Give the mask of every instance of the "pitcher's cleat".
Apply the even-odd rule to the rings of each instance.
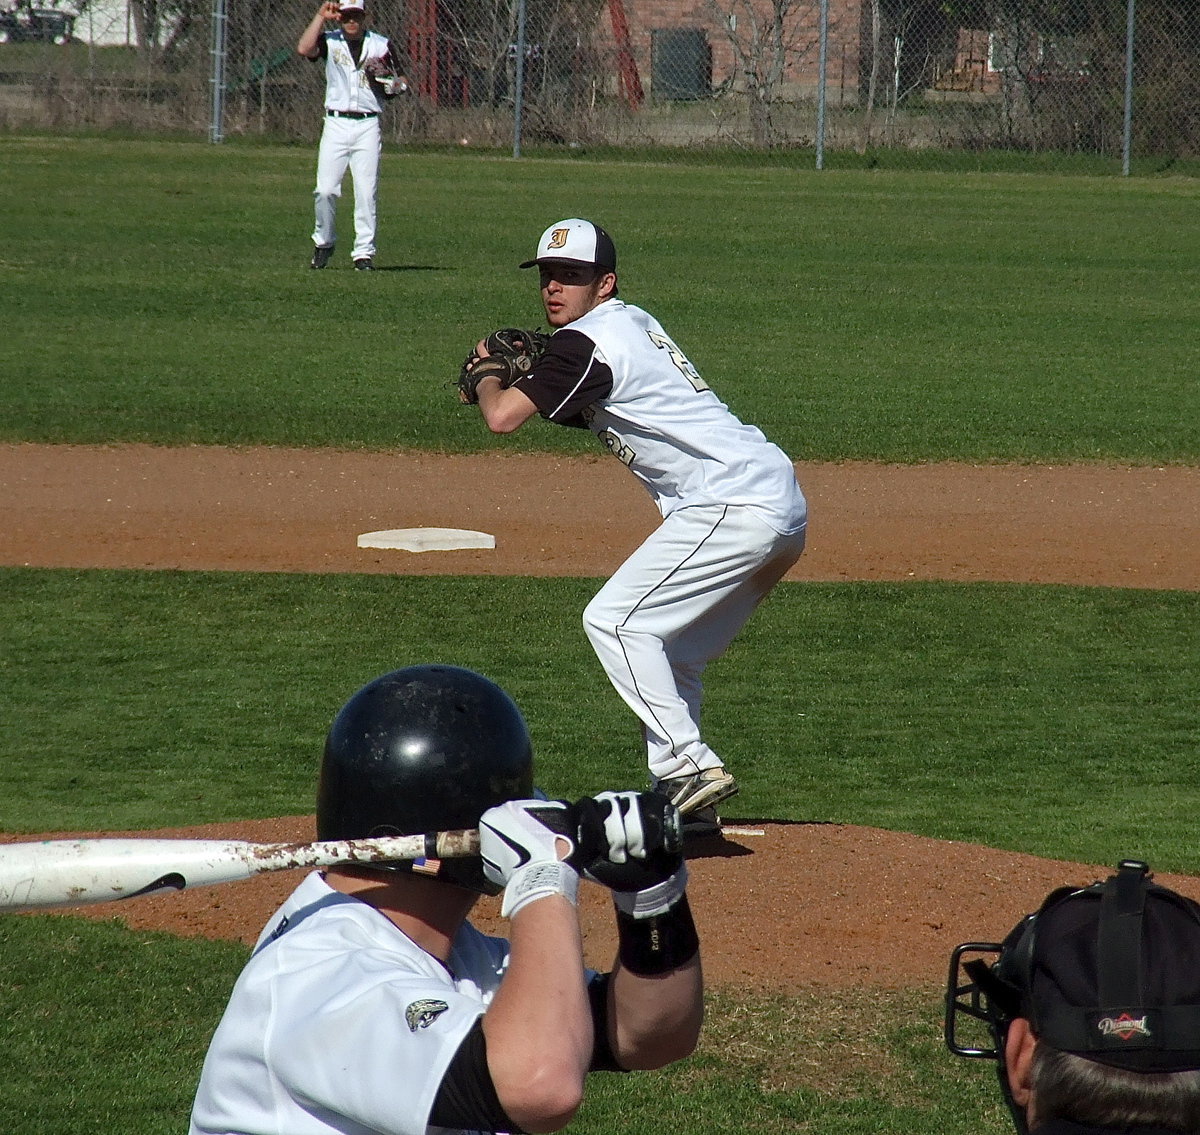
[[[653,790],[667,797],[684,816],[703,808],[714,806],[734,796],[739,791],[736,779],[720,765],[697,773],[684,776],[658,779],[653,783]]]

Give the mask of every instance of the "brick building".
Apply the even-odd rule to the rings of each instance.
[[[627,90],[635,77],[645,96],[656,100],[699,97],[724,88],[744,89],[756,79],[776,79],[784,96],[811,96],[815,93],[818,73],[819,8],[813,0],[606,0],[606,14],[615,54],[622,63],[622,86]],[[826,66],[830,85],[851,100],[858,86],[865,0],[830,0]]]

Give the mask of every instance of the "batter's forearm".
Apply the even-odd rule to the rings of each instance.
[[[529,903],[512,917],[511,950],[508,969],[481,1023],[486,1037],[489,1069],[497,1096],[506,1113],[527,1132],[556,1131],[570,1121],[581,1101],[592,1048],[592,1018],[585,985],[581,939],[575,906],[563,896],[554,894]]]
[[[632,973],[616,963],[609,983],[609,1034],[613,1054],[622,1067],[631,1070],[659,1068],[686,1057],[693,1051],[698,1040],[703,1018],[703,983],[699,955],[675,970],[650,977]]]

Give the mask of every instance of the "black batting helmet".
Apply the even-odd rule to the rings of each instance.
[[[445,665],[418,665],[385,673],[358,690],[338,712],[328,733],[320,775],[317,803],[317,832],[319,840],[339,840],[476,828],[484,810],[508,800],[534,796],[531,740],[523,717],[512,699],[490,680],[471,670]],[[485,878],[478,857],[437,861],[395,862],[376,866],[386,870],[411,871],[435,877],[481,893],[494,894],[500,890]]]

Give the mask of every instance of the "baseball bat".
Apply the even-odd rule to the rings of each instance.
[[[263,843],[215,840],[95,838],[0,845],[0,911],[87,905],[245,879],[266,872],[302,867],[386,861],[455,858],[479,853],[479,839],[477,830],[454,830],[434,833],[367,839],[305,843]]]

